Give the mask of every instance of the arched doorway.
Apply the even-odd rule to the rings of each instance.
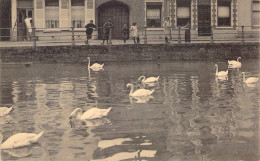
[[[103,26],[107,19],[110,19],[114,26],[112,35],[113,39],[122,39],[122,29],[124,24],[127,24],[128,28],[129,26],[129,8],[126,4],[116,1],[111,1],[101,5],[98,9],[98,34],[99,39],[102,39],[103,35]]]

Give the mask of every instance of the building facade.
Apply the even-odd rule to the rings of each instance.
[[[184,26],[189,22],[191,25],[191,30],[192,38],[204,38],[210,36],[212,32],[216,38],[221,38],[238,37],[241,30],[241,26],[245,26],[244,29],[248,36],[254,37],[259,36],[260,0],[173,0],[11,0],[11,15],[12,27],[14,27],[14,35],[11,39],[15,41],[22,41],[26,36],[26,32],[24,22],[25,16],[32,17],[32,26],[36,27],[36,34],[39,40],[56,40],[65,39],[66,36],[71,37],[72,25],[74,28],[76,39],[85,39],[85,25],[92,19],[98,28],[94,31],[94,38],[102,38],[102,27],[106,20],[110,19],[114,25],[113,32],[113,39],[122,39],[122,28],[125,23],[129,26],[135,21],[139,29],[140,36],[144,35],[144,28],[147,28],[148,38],[158,39],[163,37],[163,29],[162,24],[166,17],[170,17],[173,36],[178,34],[178,26]],[[180,31],[183,32],[183,27]]]

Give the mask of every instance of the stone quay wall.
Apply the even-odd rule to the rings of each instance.
[[[98,62],[115,61],[128,61],[175,60],[200,60],[231,59],[235,59],[240,56],[244,59],[251,58],[259,58],[260,52],[259,47],[260,43],[245,43],[244,45],[240,44],[230,43],[206,44],[200,43],[202,44],[149,44],[127,45],[95,45],[87,46],[89,45],[75,46],[40,46],[35,50],[32,49],[32,47],[26,47],[0,48],[0,59],[1,63],[24,63],[28,62],[35,63],[83,63],[87,62],[87,57],[90,57],[92,61]]]

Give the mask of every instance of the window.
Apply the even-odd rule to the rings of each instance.
[[[45,0],[45,16],[46,24],[46,28],[58,28],[59,26],[59,0]]]
[[[183,26],[187,25],[188,22],[191,23],[191,0],[177,0],[177,26]]]
[[[68,7],[68,0],[61,0],[61,8],[63,9],[67,9]]]
[[[146,15],[147,23],[147,27],[161,27],[161,17],[162,3],[158,3],[154,2],[156,3],[147,3],[147,17]]]
[[[231,0],[218,0],[218,26],[231,26]]]
[[[252,21],[252,25],[255,26],[260,26],[260,0],[254,0],[253,2],[253,6]]]
[[[59,6],[59,0],[45,0],[45,6],[57,6],[55,7]]]
[[[85,23],[84,19],[85,21],[85,15],[84,0],[72,0],[71,3],[71,22],[72,20],[71,24],[73,27],[80,28],[84,28]]]

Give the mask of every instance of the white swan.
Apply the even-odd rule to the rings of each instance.
[[[44,131],[43,131],[38,134],[30,133],[18,133],[10,137],[2,144],[1,143],[0,149],[8,149],[19,148],[23,147],[28,146],[37,142],[38,142],[38,141],[44,133]]]
[[[5,116],[6,115],[13,109],[14,105],[9,108],[7,107],[0,107],[0,116]]]
[[[226,71],[222,71],[218,72],[218,66],[219,65],[215,64],[216,70],[216,76],[221,77],[226,77],[228,74],[228,70]]]
[[[91,58],[87,57],[88,61],[88,68],[94,70],[94,71],[103,70],[103,68],[104,64],[102,64],[94,63],[94,64],[90,66],[90,59]]]
[[[138,81],[142,80],[140,81],[144,83],[149,83],[158,82],[159,78],[159,76],[157,77],[151,77],[147,78],[144,76],[140,76],[138,79]]]
[[[70,114],[69,118],[71,119],[75,117],[76,118],[80,120],[88,120],[101,118],[107,116],[107,115],[111,109],[112,107],[107,108],[109,109],[102,109],[96,108],[92,108],[83,113],[82,109],[81,108],[77,108]]]
[[[134,91],[134,87],[133,84],[129,83],[125,86],[130,87],[131,87],[131,90],[129,94],[131,96],[147,96],[151,95],[154,91],[154,90],[140,89],[136,89],[138,90]]]
[[[246,79],[245,78],[245,72],[242,72],[243,76],[243,82],[247,84],[252,84],[257,82],[258,80],[258,78],[256,77],[250,77]]]
[[[241,66],[241,62],[238,61],[242,58],[240,56],[239,58],[238,56],[237,61],[233,60],[229,61],[228,59],[228,64],[231,65],[232,65],[236,66],[240,64]]]

